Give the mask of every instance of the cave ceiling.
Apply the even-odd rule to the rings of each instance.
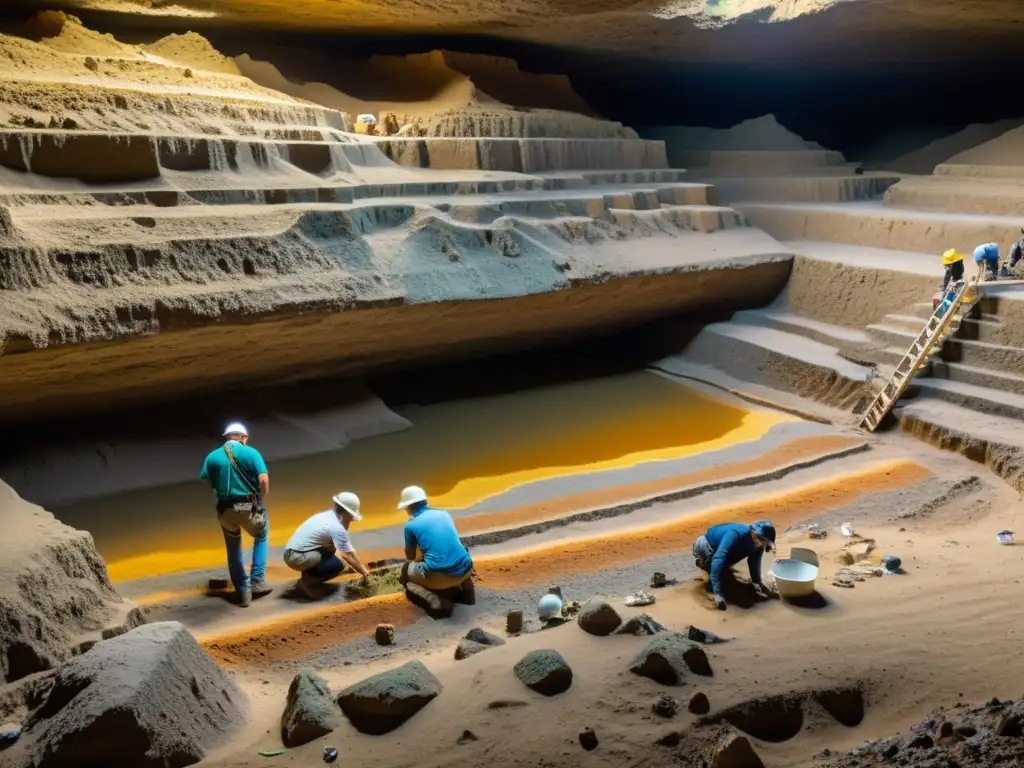
[[[1011,54],[1024,38],[1024,5],[1018,0],[716,0],[367,0],[49,0],[4,0],[25,10],[51,8],[100,14],[111,24],[126,23],[201,30],[226,26],[267,32],[275,30],[326,34],[457,35],[496,37],[508,41],[619,56],[677,62],[769,63],[814,60],[820,64],[948,61],[952,58],[993,58]]]

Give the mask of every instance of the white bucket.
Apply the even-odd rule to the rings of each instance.
[[[815,591],[815,584],[819,571],[818,567],[810,563],[794,559],[783,559],[775,561],[770,572],[775,580],[777,590],[781,599],[796,599],[810,597]]]

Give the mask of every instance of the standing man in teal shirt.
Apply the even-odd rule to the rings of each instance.
[[[265,572],[268,549],[269,520],[264,501],[269,492],[269,474],[262,456],[255,448],[248,446],[248,432],[243,424],[233,423],[227,427],[223,435],[226,443],[206,456],[199,479],[208,480],[217,498],[216,510],[225,541],[230,578],[239,598],[241,607],[248,607],[253,597],[268,594],[273,590],[265,583]],[[253,537],[251,574],[246,573],[242,554],[241,533],[243,529]]]

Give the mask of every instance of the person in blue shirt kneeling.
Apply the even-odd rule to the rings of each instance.
[[[752,586],[759,597],[767,598],[772,595],[762,582],[761,567],[763,552],[773,550],[776,537],[775,527],[770,521],[762,520],[751,525],[740,523],[723,523],[712,527],[703,535],[697,538],[693,545],[693,553],[697,567],[710,574],[711,599],[717,608],[724,611],[728,605],[722,593],[723,579],[727,577],[727,570],[743,559],[747,559]]]
[[[449,512],[429,507],[425,490],[416,486],[409,486],[402,491],[398,509],[404,509],[410,517],[404,528],[405,555],[408,561],[403,567],[401,580],[403,584],[413,583],[435,593],[458,588],[462,590],[462,603],[471,604],[475,601],[472,579],[473,561],[460,539],[453,520]]]

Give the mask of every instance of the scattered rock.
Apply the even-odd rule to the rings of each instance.
[[[622,622],[621,617],[611,605],[603,600],[596,598],[592,598],[583,605],[579,613],[577,621],[581,629],[595,636],[607,636],[616,630]]]
[[[643,613],[628,619],[615,631],[615,634],[648,635],[652,635],[669,630],[647,614]]]
[[[677,685],[681,683],[687,670],[699,675],[710,676],[712,672],[707,656],[703,649],[693,644],[681,634],[664,632],[658,634],[630,662],[629,668],[633,673],[646,677],[664,685]]]
[[[163,622],[142,626],[72,659],[56,673],[52,689],[27,726],[38,759],[48,765],[77,766],[87,765],[184,766],[200,761],[209,749],[223,742],[245,719],[247,698],[179,622]]]
[[[298,672],[293,679],[288,690],[287,701],[281,721],[282,742],[289,747],[299,746],[331,733],[340,723],[339,711],[331,697],[331,692],[327,682],[313,669],[303,669]]]
[[[378,645],[385,646],[389,646],[395,644],[395,629],[393,625],[387,624],[378,624],[375,630],[375,640]]]
[[[882,565],[889,571],[897,571],[900,569],[902,562],[898,556],[890,555],[886,555],[881,558]]]
[[[473,628],[467,632],[464,638],[476,643],[489,646],[500,646],[506,643],[505,639],[479,628]]]
[[[673,731],[660,738],[655,743],[660,746],[672,748],[677,747],[682,741],[681,735],[677,732]]]
[[[399,727],[426,706],[442,692],[442,685],[421,661],[411,661],[399,667],[370,677],[347,688],[339,694],[337,701],[343,712],[357,730],[365,734],[378,735],[387,733]]]
[[[523,628],[523,615],[522,611],[509,611],[506,616],[506,632],[509,634],[516,634],[521,632]]]
[[[674,698],[663,694],[659,699],[652,707],[652,713],[660,717],[667,718],[673,717],[678,712],[678,705]]]
[[[927,734],[919,734],[908,743],[908,748],[927,749],[933,747],[934,743],[933,739]]]
[[[689,626],[687,633],[687,638],[692,641],[704,644],[712,644],[726,642],[726,639],[719,636],[707,630],[701,629],[695,626]]]
[[[529,652],[514,666],[514,672],[517,678],[531,689],[547,696],[553,696],[568,690],[572,683],[573,674],[571,669],[563,657],[556,651],[547,649]]]
[[[487,709],[491,710],[508,709],[528,706],[528,702],[517,700],[498,700],[487,703]]]
[[[837,579],[839,578],[833,580],[832,585],[836,587],[852,589],[856,586],[852,581],[845,579]]]
[[[461,638],[455,650],[454,655],[455,660],[463,660],[480,652],[488,650],[493,646],[475,642],[466,638]]]
[[[995,729],[996,736],[1011,738],[1019,738],[1024,737],[1024,719],[1021,715],[1015,714],[1010,714],[1002,717]]]
[[[556,585],[550,585],[547,593],[550,594],[556,595],[560,600],[564,599],[561,587]]]
[[[650,582],[650,587],[656,589],[665,587],[667,582],[666,574],[659,572],[655,572],[652,576]]]
[[[695,693],[689,702],[688,709],[692,714],[701,715],[707,714],[710,710],[710,703],[708,698],[703,692]]]
[[[461,736],[457,740],[457,745],[463,745],[472,742],[478,741],[478,737],[470,730],[464,730]]]
[[[87,56],[84,60],[84,66],[89,70],[93,72],[98,71],[99,67],[99,63],[95,58],[91,56]]]
[[[581,745],[585,750],[590,751],[594,750],[598,745],[598,740],[596,735],[592,728],[588,727],[578,734],[579,741]]]
[[[187,78],[193,78],[194,76],[193,70],[190,68],[186,68],[183,73],[184,77]]]
[[[562,616],[565,618],[570,619],[578,615],[582,607],[578,601],[571,601],[571,602],[564,604],[562,608]]]
[[[763,763],[757,755],[747,738],[738,734],[732,733],[722,737],[712,750],[709,762],[711,768],[764,768]]]

